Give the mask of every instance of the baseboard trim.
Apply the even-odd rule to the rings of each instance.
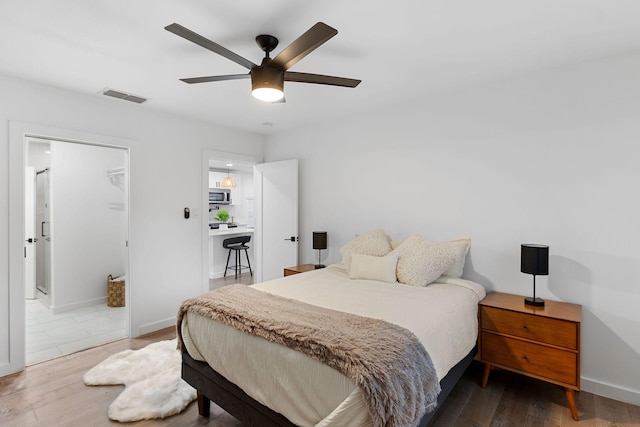
[[[581,389],[590,393],[620,401],[634,405],[640,406],[640,391],[630,389],[589,378],[581,377]]]
[[[0,378],[24,370],[24,365],[22,364],[18,365],[10,363],[0,363]]]
[[[79,309],[107,303],[107,298],[105,295],[104,297],[94,298],[96,299],[82,301],[70,304],[63,305],[57,306],[49,305],[52,314],[58,314]]]
[[[169,318],[157,322],[153,322],[148,324],[142,325],[138,328],[138,334],[134,336],[136,337],[157,331],[169,327],[175,326],[177,321],[176,316]]]

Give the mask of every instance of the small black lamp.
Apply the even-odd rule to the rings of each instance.
[[[535,279],[536,275],[548,275],[548,267],[549,247],[545,245],[533,244],[521,244],[521,272],[529,274],[533,274],[533,297],[525,297],[524,303],[527,305],[536,306],[544,306],[544,300],[536,297]]]
[[[327,232],[313,232],[313,249],[318,250],[318,264],[315,265],[315,269],[325,268],[325,265],[321,264],[320,259],[321,261],[321,250],[327,249]]]

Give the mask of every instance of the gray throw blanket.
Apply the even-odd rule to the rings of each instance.
[[[409,330],[382,320],[364,317],[319,307],[260,291],[244,285],[230,285],[183,302],[178,313],[178,324],[179,346],[183,348],[180,325],[185,312],[190,311],[223,323],[249,334],[258,336],[301,352],[337,370],[352,380],[361,390],[375,426],[380,427],[407,427],[417,424],[424,414],[435,409],[437,396],[441,389],[430,356],[414,334]]]

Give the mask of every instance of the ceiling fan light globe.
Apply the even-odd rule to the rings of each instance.
[[[259,88],[253,89],[252,94],[255,98],[261,101],[268,102],[276,102],[283,99],[284,95],[282,90],[270,87]]]

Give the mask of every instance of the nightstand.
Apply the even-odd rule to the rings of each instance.
[[[491,369],[497,368],[505,369],[558,385],[564,388],[573,419],[578,421],[578,412],[574,392],[580,390],[580,345],[581,305],[546,300],[543,308],[524,305],[524,296],[493,292],[479,303],[479,361],[486,363],[481,386],[486,387]]]
[[[288,276],[291,275],[310,271],[315,270],[315,265],[313,264],[304,264],[295,266],[292,267],[288,267],[284,269],[284,276]]]

